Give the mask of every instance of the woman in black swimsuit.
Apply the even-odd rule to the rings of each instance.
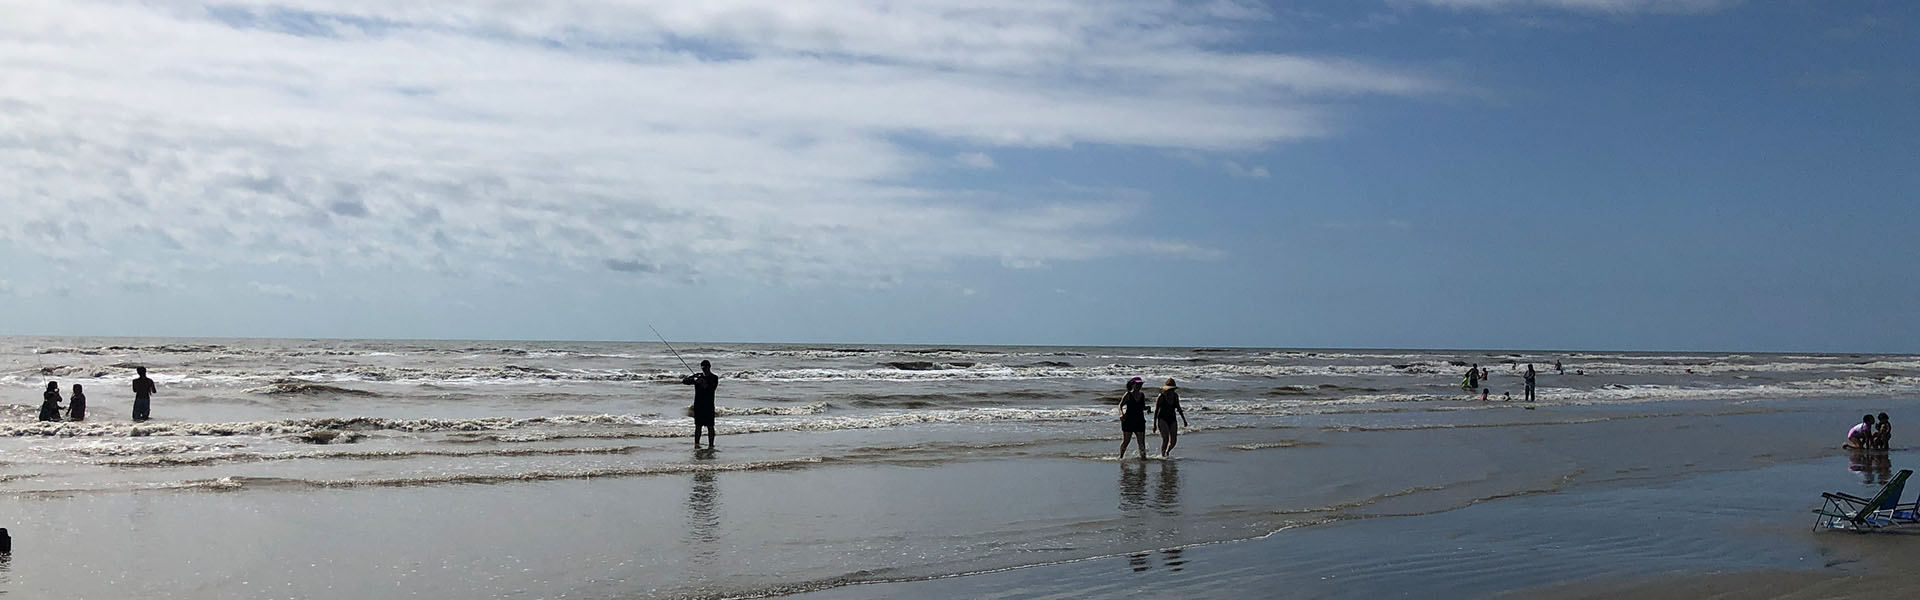
[[[1139,452],[1142,459],[1146,459],[1146,445],[1145,438],[1146,430],[1145,415],[1147,408],[1144,393],[1140,391],[1144,381],[1138,377],[1134,377],[1127,384],[1127,391],[1119,405],[1123,435],[1123,442],[1120,452],[1120,458],[1124,459],[1128,444],[1137,437],[1139,441]]]
[[[1164,459],[1177,444],[1178,426],[1174,418],[1177,414],[1181,425],[1185,423],[1184,411],[1181,407],[1176,383],[1173,378],[1168,378],[1161,393],[1157,399],[1154,411],[1156,417],[1154,428],[1162,436],[1161,455]]]

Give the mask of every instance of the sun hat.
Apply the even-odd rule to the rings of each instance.
[[[1137,376],[1130,379],[1127,383],[1143,383],[1143,379]]]
[[[1165,383],[1163,387],[1165,389],[1172,389],[1177,387],[1176,383],[1174,378],[1168,378]]]

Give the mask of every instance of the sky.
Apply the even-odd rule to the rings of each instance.
[[[1337,0],[1294,2],[1122,0],[698,0],[694,1],[12,0],[0,5],[0,335],[649,340],[654,326],[672,340],[847,343],[1920,352],[1920,4],[1898,0]]]

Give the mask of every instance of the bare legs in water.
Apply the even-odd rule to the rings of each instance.
[[[1139,456],[1143,459],[1147,458],[1146,452],[1147,446],[1145,436],[1145,432],[1123,432],[1123,443],[1120,452],[1119,458],[1124,459],[1129,443],[1138,437]]]

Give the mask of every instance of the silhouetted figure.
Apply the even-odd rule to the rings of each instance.
[[[1533,403],[1536,399],[1535,395],[1536,373],[1531,363],[1528,363],[1523,375],[1525,392],[1525,400]]]
[[[1154,430],[1160,434],[1162,441],[1160,455],[1165,458],[1177,444],[1178,428],[1175,421],[1176,413],[1182,425],[1186,422],[1183,409],[1181,407],[1176,382],[1170,377],[1163,386],[1163,390],[1157,398],[1154,409],[1155,419]]]
[[[38,420],[45,422],[57,422],[61,420],[62,407],[60,406],[61,398],[57,382],[49,381],[43,396],[43,402],[39,410]]]
[[[712,373],[710,360],[702,360],[700,364],[702,372],[683,378],[682,384],[694,386],[695,396],[691,411],[695,422],[694,443],[698,448],[701,428],[706,428],[709,448],[713,446],[715,434],[715,393],[718,383],[718,376]]]
[[[1119,457],[1124,460],[1126,448],[1131,441],[1138,437],[1140,458],[1146,459],[1145,433],[1146,429],[1145,414],[1147,410],[1144,393],[1140,391],[1143,386],[1143,379],[1134,376],[1127,384],[1127,391],[1119,404],[1123,435],[1123,443]]]
[[[1872,448],[1884,450],[1890,449],[1890,440],[1892,433],[1892,428],[1889,416],[1885,411],[1878,414],[1878,422],[1874,428],[1871,442]]]
[[[133,380],[132,387],[135,397],[132,410],[132,419],[136,422],[142,422],[150,419],[150,404],[151,396],[158,391],[153,381],[147,377],[147,369],[143,367],[136,367],[138,377]]]
[[[1477,364],[1470,367],[1469,371],[1466,376],[1462,387],[1470,391],[1476,390],[1479,386],[1480,376],[1478,365]]]
[[[1564,374],[1564,370],[1560,359],[1556,359],[1554,364],[1557,374]]]
[[[67,419],[71,421],[84,421],[86,416],[87,404],[82,385],[80,384],[74,384],[67,409]]]

